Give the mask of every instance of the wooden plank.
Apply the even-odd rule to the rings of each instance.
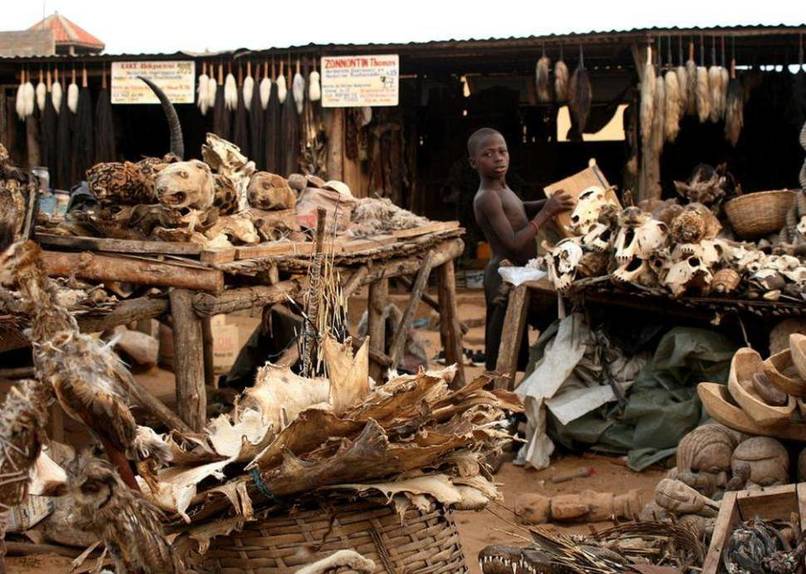
[[[130,283],[191,289],[212,292],[221,292],[224,287],[223,271],[201,268],[190,268],[165,262],[119,256],[102,255],[89,252],[78,253],[43,251],[42,258],[47,274],[53,276],[77,277],[94,281],[117,281]]]
[[[201,322],[193,310],[193,292],[183,289],[174,289],[170,291],[171,312],[173,319],[174,357],[174,370],[176,378],[177,409],[180,416],[194,431],[201,432],[206,422],[206,392],[204,384],[204,364]]]
[[[422,292],[422,301],[439,313],[442,311],[437,300],[433,296],[426,292]],[[413,282],[407,277],[400,277],[397,279],[409,289],[413,289]],[[469,328],[465,322],[460,321],[461,334],[466,335],[469,330]]]
[[[346,282],[342,290],[342,293],[345,300],[349,299],[362,283],[367,276],[369,271],[368,266],[362,266],[352,273],[350,277]]]
[[[529,286],[524,284],[517,287],[510,291],[496,366],[496,370],[502,377],[495,382],[496,388],[505,388],[512,391],[515,387],[515,378],[517,370],[517,361],[523,334],[526,325],[529,297]]]
[[[214,357],[212,329],[210,316],[201,317],[203,354],[204,362],[204,371],[205,387],[217,388],[216,380],[214,369]]]
[[[298,283],[293,280],[288,280],[273,285],[248,287],[226,290],[218,296],[205,293],[196,293],[193,298],[193,309],[201,317],[229,313],[256,307],[261,307],[287,301],[288,298],[296,296],[299,289]]]
[[[101,332],[116,326],[126,324],[140,320],[156,318],[166,313],[169,307],[167,299],[163,298],[156,298],[143,297],[124,301],[118,304],[109,312],[101,316],[82,316],[77,319],[81,332]]]
[[[799,515],[801,531],[806,531],[806,482],[797,483],[798,511]]]
[[[385,276],[370,284],[368,302],[368,336],[370,337],[369,350],[378,353],[385,353],[385,322],[383,316],[384,309],[388,299],[388,280]],[[378,383],[382,383],[384,374],[384,365],[379,364],[377,361],[371,361],[369,373],[371,377]]]
[[[83,251],[91,251],[138,254],[166,254],[188,256],[199,256],[203,250],[202,246],[194,243],[142,240],[129,240],[109,238],[102,238],[83,236],[63,236],[37,233],[36,239],[41,245],[68,248]]]
[[[437,268],[438,288],[438,299],[441,310],[440,323],[440,337],[445,354],[446,364],[456,364],[458,369],[451,387],[458,388],[464,386],[465,382],[462,334],[459,324],[454,265],[453,259],[450,259]]]
[[[720,508],[714,528],[710,545],[703,564],[702,574],[717,574],[720,568],[722,551],[730,533],[733,530],[740,519],[737,505],[736,504],[736,492],[726,492],[720,504]]]
[[[460,228],[460,223],[457,221],[450,221],[446,222],[433,222],[429,224],[410,229],[392,231],[392,235],[399,239],[408,238],[454,230]]]
[[[384,246],[395,244],[400,240],[392,235],[381,235],[371,238],[354,239],[348,240],[341,239],[334,242],[334,254],[357,254]]]
[[[766,520],[788,518],[791,512],[798,512],[798,503],[795,483],[785,485],[765,488],[761,491],[741,491],[737,493],[736,501],[742,520],[748,520],[757,517]]]
[[[409,276],[414,275],[419,271],[421,264],[421,259],[418,255],[404,258],[392,259],[382,264],[373,264],[363,283],[370,284],[376,281],[381,277],[391,278],[401,276]],[[431,249],[432,259],[432,267],[436,268],[453,259],[460,256],[464,250],[464,242],[458,238],[453,238],[438,244]]]
[[[260,244],[255,246],[240,247],[236,247],[236,260],[257,259],[269,257],[290,256],[303,256],[312,255],[314,248],[314,242],[285,241],[278,241]]]
[[[417,276],[413,289],[397,330],[394,334],[389,353],[392,363],[391,368],[396,368],[402,356],[407,336],[410,326],[420,302],[422,294],[427,286],[432,267],[431,260],[431,255],[429,252],[424,258],[421,269]]]
[[[204,263],[216,264],[219,263],[228,263],[234,261],[236,258],[236,248],[231,248],[203,250],[200,255],[200,261]]]

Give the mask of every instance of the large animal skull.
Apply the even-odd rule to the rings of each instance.
[[[629,207],[624,209],[619,219],[619,223],[620,229],[616,238],[615,244],[616,252],[616,260],[623,264],[628,262],[637,255],[638,251],[637,234],[637,229],[649,220],[649,215],[642,212],[638,207]]]
[[[696,290],[702,293],[707,292],[713,276],[710,270],[699,257],[692,255],[672,264],[665,278],[664,283],[671,292],[674,297],[678,297],[690,290]]]
[[[577,204],[572,213],[570,219],[571,223],[570,227],[576,234],[581,235],[588,233],[591,229],[596,224],[604,206],[609,203],[604,188],[597,186],[591,186],[584,190],[578,198]]]
[[[214,184],[210,166],[198,160],[191,160],[171,164],[160,171],[157,176],[155,182],[156,191],[159,202],[167,207],[178,210],[188,209],[199,210],[206,210],[212,206],[214,198]]]
[[[643,259],[648,259],[653,253],[664,248],[668,241],[668,228],[666,224],[654,219],[649,219],[636,230],[635,239],[637,246],[636,252],[637,256]]]
[[[611,278],[618,283],[628,283],[646,286],[651,286],[655,280],[655,274],[648,260],[643,259],[636,257],[631,260],[620,267],[612,273]]]
[[[563,291],[569,288],[576,277],[576,270],[583,257],[583,251],[577,238],[567,238],[560,241],[545,257],[546,264],[548,271],[548,276],[558,291]]]

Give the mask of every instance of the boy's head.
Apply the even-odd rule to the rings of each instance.
[[[481,176],[492,177],[502,177],[507,173],[509,158],[506,142],[501,133],[491,128],[481,128],[473,133],[467,142],[470,164]]]

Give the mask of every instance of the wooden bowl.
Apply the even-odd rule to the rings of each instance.
[[[752,385],[752,376],[756,373],[762,371],[762,360],[760,355],[751,348],[741,348],[735,353],[731,363],[728,385],[728,390],[736,402],[749,417],[760,426],[778,426],[789,422],[796,407],[795,397],[789,396],[785,406],[773,406],[766,403],[756,392]]]
[[[792,360],[796,368],[801,379],[806,380],[806,335],[796,333],[790,334],[790,349]]]
[[[765,427],[757,424],[741,409],[733,402],[732,398],[725,385],[707,382],[701,382],[697,388],[698,395],[707,413],[716,421],[734,430],[752,435],[769,436],[781,439],[806,441],[806,424],[788,423],[778,427]]]
[[[762,370],[767,376],[772,384],[784,392],[797,397],[806,397],[806,381],[799,376],[792,360],[791,349],[786,349],[771,356],[762,363]]]

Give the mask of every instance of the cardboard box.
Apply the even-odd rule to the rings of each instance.
[[[211,319],[211,329],[213,337],[213,366],[216,374],[226,373],[234,363],[241,348],[239,329],[237,325],[228,324],[226,316],[222,315],[218,315]]]

